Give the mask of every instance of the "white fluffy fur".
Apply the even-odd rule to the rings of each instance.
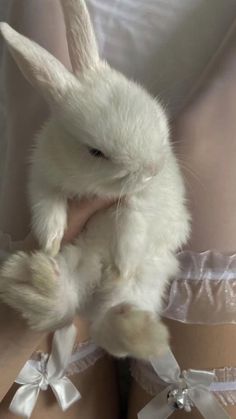
[[[32,207],[33,227],[44,250],[55,256],[58,252],[67,220],[67,199],[72,196],[78,197],[94,195],[117,198],[119,204],[93,217],[74,245],[65,247],[56,258],[57,268],[52,269],[52,260],[46,254],[40,253],[30,256],[21,253],[8,261],[3,268],[0,286],[1,299],[20,311],[36,329],[52,329],[66,322],[77,311],[91,321],[91,332],[96,342],[117,356],[133,355],[144,358],[157,354],[167,344],[168,334],[158,319],[163,294],[168,280],[177,272],[176,249],[186,241],[189,230],[189,217],[185,205],[184,186],[177,162],[170,145],[166,115],[159,103],[138,85],[128,80],[99,59],[94,35],[85,4],[82,0],[68,0],[64,9],[68,40],[75,73],[79,68],[83,71],[76,77],[68,72],[61,64],[42,49],[3,24],[1,30],[12,54],[27,79],[41,92],[51,105],[53,114],[38,136],[33,154],[30,181],[30,199]],[[100,149],[108,159],[91,156],[87,147]]]

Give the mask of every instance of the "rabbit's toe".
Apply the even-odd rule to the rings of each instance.
[[[9,306],[21,313],[31,327],[37,330],[52,330],[64,324],[73,317],[74,311],[70,305],[69,299],[67,300],[64,286],[56,262],[41,252],[30,255],[21,252],[9,258],[3,266],[0,273],[0,299]]]
[[[129,304],[124,303],[112,308],[108,311],[100,322],[94,324],[92,332],[94,340],[101,346],[113,355],[120,357],[130,356],[143,359],[147,359],[158,356],[166,350],[168,346],[168,332],[166,327],[157,319],[153,313],[146,311],[140,310]]]

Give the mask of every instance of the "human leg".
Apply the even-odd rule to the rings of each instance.
[[[27,83],[22,77],[12,60],[7,55],[6,68],[6,82],[8,125],[7,152],[7,159],[4,178],[3,193],[4,199],[1,205],[1,229],[10,234],[14,240],[24,239],[29,230],[29,215],[26,192],[28,165],[30,150],[35,134],[48,116],[48,110],[45,103]],[[70,69],[64,25],[59,2],[52,0],[45,0],[41,1],[35,0],[14,0],[11,5],[10,18],[10,23],[14,28],[38,42],[52,53]],[[72,379],[82,395],[82,400],[74,405],[68,413],[66,417],[79,417],[91,419],[116,418],[118,413],[118,403],[115,372],[114,365],[110,358],[104,357],[92,365],[84,373],[75,374]],[[33,418],[40,418],[45,417],[56,418],[65,417],[64,413],[60,410],[55,399],[49,391],[40,394],[39,401],[33,414]],[[15,390],[14,385],[0,405],[0,417],[5,419],[15,417],[12,413],[8,412],[8,406]],[[86,325],[82,320],[76,319],[78,330],[78,343],[88,339],[88,333]],[[38,345],[38,350],[50,352],[50,337]],[[33,351],[37,345],[37,340],[33,337],[30,341],[29,353]],[[17,350],[18,339],[14,344]],[[9,340],[13,341],[11,335]],[[9,327],[6,323],[4,327]]]
[[[187,249],[198,253],[210,249],[216,250],[220,254],[229,255],[235,253],[236,243],[235,237],[236,221],[235,181],[236,177],[235,115],[236,101],[235,78],[236,70],[235,30],[227,47],[227,53],[222,53],[221,58],[214,63],[215,71],[211,72],[200,92],[197,99],[193,100],[180,116],[175,126],[176,152],[190,172],[185,172],[189,201],[193,218],[192,235]],[[236,360],[234,348],[236,339],[236,331],[235,324],[210,325],[211,311],[209,310],[209,317],[204,320],[209,325],[186,324],[171,320],[166,321],[170,331],[171,339],[171,346],[178,362],[182,369],[192,368],[205,370],[236,366]],[[134,381],[131,393],[129,419],[137,418],[137,414],[153,397]],[[173,419],[191,417],[196,419],[201,417],[198,411],[194,409],[191,414],[177,411],[172,415]],[[236,410],[234,405],[224,407],[230,414],[232,418],[236,418]],[[213,299],[221,296],[216,286],[216,295],[210,295]],[[232,293],[231,305],[235,306],[235,294]],[[201,310],[200,300],[198,309]],[[231,280],[233,281],[233,270]],[[209,274],[205,271],[205,276]]]

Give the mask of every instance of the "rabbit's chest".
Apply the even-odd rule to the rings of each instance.
[[[114,243],[121,242],[128,237],[131,242],[136,239],[135,230],[138,230],[137,225],[140,221],[140,230],[143,226],[143,220],[145,220],[145,228],[149,229],[149,224],[153,224],[151,223],[147,214],[145,214],[145,205],[142,213],[142,201],[139,205],[139,212],[141,213],[141,217],[135,217],[135,213],[130,203],[129,206],[120,206],[118,209],[117,204],[106,210],[100,212],[93,216],[89,222],[88,222],[83,234],[83,239],[87,246],[97,252],[103,255],[103,257],[108,258]],[[149,234],[149,244],[153,240]],[[135,229],[130,228],[135,222]],[[135,200],[135,209],[137,204]]]
[[[93,217],[88,223],[84,231],[83,236],[84,241],[91,247],[95,247],[102,251],[108,250],[112,242],[117,235],[119,235],[119,229],[117,226],[117,222],[116,215],[113,209],[110,209],[97,214],[93,216]]]

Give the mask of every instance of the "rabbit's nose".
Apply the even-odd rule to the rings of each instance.
[[[141,179],[142,183],[146,183],[150,181],[158,172],[159,171],[157,166],[153,164],[148,164],[150,165],[146,165],[145,170],[146,171],[142,173]]]
[[[156,164],[149,164],[147,167],[147,175],[148,173],[149,177],[152,177],[158,174],[159,168],[160,167]]]

